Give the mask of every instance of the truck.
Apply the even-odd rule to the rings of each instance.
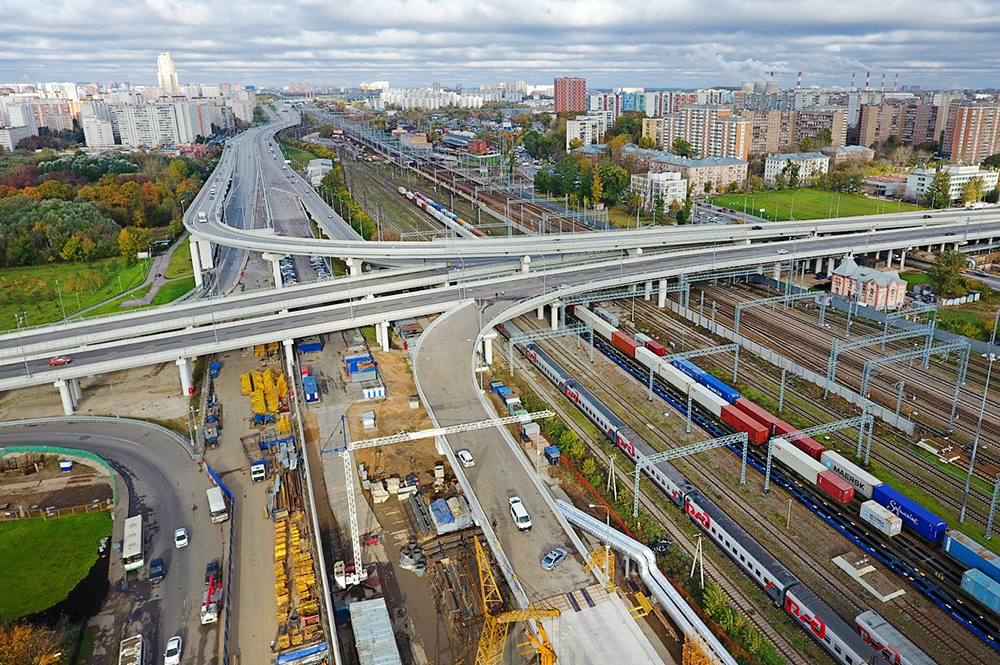
[[[267,479],[267,461],[263,459],[250,463],[251,480],[255,482]]]
[[[203,211],[198,213],[198,221],[201,222],[207,222],[207,214]]]
[[[202,435],[205,446],[213,448],[218,446],[219,442],[219,427],[213,424],[209,424],[202,428]]]
[[[207,496],[209,507],[210,518],[213,523],[219,523],[227,521],[229,518],[228,511],[224,497],[221,488],[217,487],[218,486],[207,489]]]
[[[266,479],[268,474],[268,465],[264,457],[261,445],[261,438],[259,434],[251,434],[240,438],[241,444],[250,465],[251,479],[254,482]]]
[[[139,634],[128,638],[121,641],[118,661],[119,665],[144,665],[144,640],[142,635]]]
[[[221,608],[223,592],[222,585],[213,577],[203,595],[203,599],[200,611],[200,620],[203,625],[217,622]]]
[[[214,379],[218,378],[221,367],[221,361],[212,361],[209,368],[210,372],[210,377]]]

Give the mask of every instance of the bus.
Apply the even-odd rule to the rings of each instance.
[[[123,565],[126,571],[136,570],[142,567],[144,563],[142,547],[143,549],[142,517],[140,514],[126,519],[122,552],[122,557]]]
[[[212,523],[226,522],[229,518],[228,512],[221,488],[217,487],[207,488],[207,495],[209,506],[209,512]]]

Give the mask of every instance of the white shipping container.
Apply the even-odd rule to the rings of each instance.
[[[794,471],[808,483],[815,486],[818,474],[827,470],[825,466],[781,437],[775,437],[771,439],[773,446],[773,457]]]
[[[827,450],[822,454],[820,459],[825,467],[844,479],[855,487],[856,493],[866,498],[872,498],[874,488],[882,484],[882,481],[873,476],[851,462],[835,451]]]
[[[700,384],[693,383],[689,386],[692,393],[692,401],[700,406],[716,418],[721,418],[721,412],[724,407],[729,406],[728,402]]]
[[[900,533],[902,526],[902,519],[872,499],[861,504],[860,518],[888,537],[892,537]]]
[[[582,305],[578,305],[574,311],[574,315],[582,321],[593,326],[595,334],[604,338],[610,341],[613,333],[618,329]]]
[[[642,333],[637,332],[634,336],[635,340],[641,344],[645,345],[647,342],[652,341],[652,338]]]
[[[661,358],[645,347],[638,347],[635,351],[635,358],[642,364],[655,372],[656,368],[660,364]]]
[[[658,375],[679,392],[686,396],[687,392],[689,386],[695,383],[695,381],[669,363],[662,360],[657,369]]]

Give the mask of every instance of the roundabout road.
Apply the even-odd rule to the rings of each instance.
[[[111,631],[98,635],[98,644],[107,651],[109,663],[117,659],[118,643],[125,635],[140,633],[147,639],[148,662],[159,662],[166,640],[177,633],[183,637],[185,661],[218,664],[220,623],[207,627],[201,627],[198,612],[204,590],[204,567],[212,558],[221,558],[223,550],[223,525],[212,524],[208,517],[205,491],[210,484],[207,474],[177,441],[162,432],[131,421],[108,419],[97,422],[54,421],[28,425],[7,424],[0,428],[0,446],[46,445],[84,450],[100,456],[122,476],[127,489],[119,487],[120,504],[115,512],[114,541],[121,540],[123,517],[138,514],[144,515],[145,567],[124,577],[118,554],[112,554],[110,573],[111,589],[104,607],[126,607]],[[148,580],[148,562],[155,557],[164,558],[166,574],[162,582],[153,586]],[[189,530],[190,546],[175,550],[172,541],[173,531],[182,525]],[[127,494],[127,505],[122,501]]]

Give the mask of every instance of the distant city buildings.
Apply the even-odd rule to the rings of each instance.
[[[964,186],[974,178],[981,178],[983,185],[983,193],[991,191],[997,187],[1000,174],[996,170],[984,169],[977,165],[945,164],[939,169],[949,175],[949,193],[950,201],[940,203],[945,204],[961,199]],[[925,196],[939,170],[934,167],[915,167],[907,177],[906,186],[906,196],[914,201]]]
[[[586,78],[556,78],[553,83],[554,93],[554,109],[555,113],[566,112],[582,112],[587,110],[587,101]]]
[[[165,94],[180,94],[180,86],[170,53],[160,53],[157,59],[157,69],[158,85]]]
[[[828,172],[830,157],[825,154],[814,152],[806,153],[787,153],[765,157],[763,181],[766,186],[775,186],[780,175],[789,178],[793,167],[797,167],[797,186],[809,184],[813,178]],[[786,183],[791,184],[790,180],[786,180]]]

